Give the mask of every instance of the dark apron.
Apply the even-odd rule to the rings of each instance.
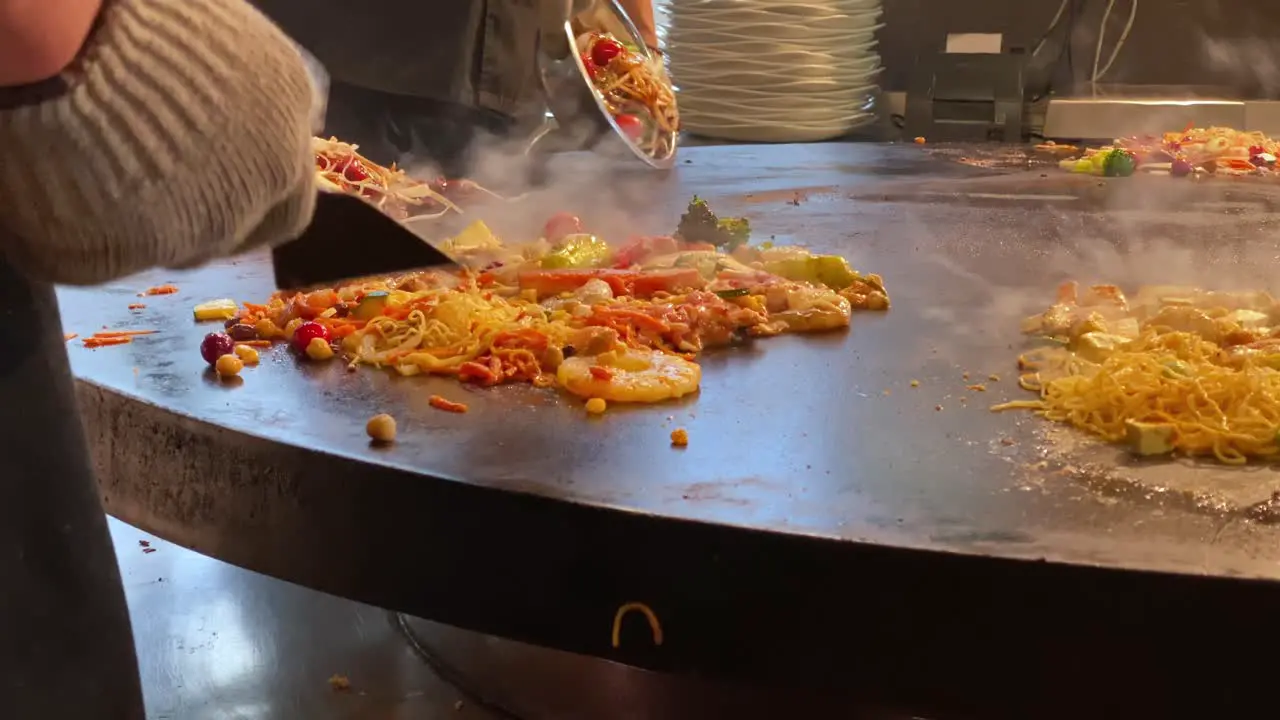
[[[0,256],[0,436],[0,618],[0,703],[11,718],[74,718],[86,720],[142,720],[144,714],[131,628],[116,560],[82,430],[55,295],[51,285],[29,282]]]
[[[435,161],[443,174],[456,177],[468,174],[469,149],[482,134],[502,136],[529,128],[542,120],[543,107],[536,64],[541,0],[380,0],[371,3],[354,0],[254,0],[255,4],[325,66],[331,82],[325,133],[356,144],[375,162],[387,164],[407,154]]]

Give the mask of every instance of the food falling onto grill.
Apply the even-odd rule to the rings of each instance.
[[[657,65],[660,59],[650,57],[635,46],[629,46],[610,34],[592,31],[578,34],[576,43],[583,70],[617,126],[626,136],[647,154],[654,157],[663,157],[671,151],[670,143],[679,129],[679,118],[674,91],[669,81]]]
[[[718,218],[703,200],[694,197],[673,236],[636,237],[616,247],[585,231],[577,217],[561,214],[548,221],[538,241],[507,246],[479,221],[445,243],[447,252],[467,265],[459,272],[434,271],[356,281],[306,293],[280,292],[262,304],[242,303],[240,316],[226,321],[228,332],[212,334],[201,354],[212,364],[236,342],[287,341],[299,358],[321,362],[337,354],[350,364],[391,369],[403,376],[440,375],[483,386],[517,382],[559,388],[586,401],[587,412],[599,414],[609,402],[654,403],[697,393],[702,372],[694,357],[702,351],[780,334],[837,330],[848,326],[853,310],[887,311],[890,301],[879,276],[857,272],[841,257],[814,254],[803,248],[749,244],[749,223],[743,218]]]
[[[1114,177],[1128,176],[1139,170],[1163,172],[1175,177],[1195,175],[1271,175],[1276,169],[1277,157],[1280,153],[1280,143],[1260,132],[1244,132],[1222,127],[1199,128],[1189,127],[1183,131],[1118,139],[1108,146],[1086,149],[1081,156],[1059,161],[1060,167],[1077,173]],[[1062,148],[1072,146],[1042,145],[1037,150],[1056,153]]]
[[[364,198],[394,218],[403,219],[410,217],[443,215],[449,212],[461,212],[458,204],[472,197],[485,195],[501,199],[498,195],[471,181],[439,179],[431,182],[424,182],[413,178],[394,165],[388,168],[377,164],[360,154],[357,145],[349,144],[332,137],[327,140],[316,137],[313,141],[318,187],[325,191],[346,193]]]
[[[394,417],[388,414],[378,414],[369,419],[366,425],[366,431],[368,435],[375,444],[389,444],[395,442],[397,431],[397,425]]]
[[[1206,456],[1235,465],[1280,454],[1280,303],[1267,292],[1223,292],[1184,287],[1152,286],[1139,288],[1131,299],[1114,285],[1097,285],[1082,290],[1073,281],[1060,286],[1056,303],[1045,312],[1024,320],[1023,332],[1038,338],[1039,346],[1019,356],[1020,386],[1039,395],[1037,400],[1014,401],[995,406],[994,410],[1025,409],[1076,427],[1111,442],[1124,443],[1134,453],[1145,456],[1169,455]]]

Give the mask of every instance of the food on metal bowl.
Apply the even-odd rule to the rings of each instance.
[[[1280,143],[1260,132],[1244,132],[1222,127],[1199,128],[1189,127],[1184,130],[1160,135],[1133,136],[1115,140],[1111,145],[1087,149],[1078,156],[1060,161],[1061,168],[1077,173],[1115,177],[1129,176],[1138,170],[1166,173],[1174,177],[1197,175],[1269,175],[1275,171],[1277,158],[1280,153]],[[1036,147],[1041,152],[1056,152],[1065,147],[1048,144]]]
[[[819,332],[847,327],[853,310],[888,310],[889,298],[879,276],[857,272],[840,256],[813,254],[805,248],[750,244],[750,223],[744,218],[719,218],[704,200],[694,197],[673,236],[643,236],[616,246],[589,232],[579,218],[561,212],[546,223],[542,238],[520,245],[507,245],[479,220],[444,244],[465,267],[460,271],[434,271],[360,280],[306,293],[280,292],[263,304],[243,303],[243,315],[227,322],[255,329],[259,337],[288,341],[302,358],[325,359],[333,350],[351,364],[390,369],[403,376],[440,375],[483,386],[520,382],[561,389],[586,401],[588,412],[599,413],[610,403],[656,403],[698,392],[702,372],[694,357],[702,351],[784,333]],[[231,351],[229,335],[210,340],[210,351]]]
[[[623,43],[612,34],[590,31],[577,35],[576,45],[584,71],[590,79],[593,87],[622,133],[646,154],[655,157],[665,156],[671,151],[670,142],[680,127],[674,92],[660,65],[660,60],[651,60],[640,48]]]
[[[1039,346],[1019,356],[1020,386],[1039,395],[1039,399],[1008,402],[995,406],[994,410],[1025,409],[1084,430],[1107,441],[1126,444],[1133,453],[1144,456],[1180,455],[1212,457],[1223,463],[1235,465],[1280,454],[1280,302],[1265,292],[1219,292],[1190,287],[1145,286],[1129,297],[1114,285],[1097,285],[1084,289],[1072,281],[1059,287],[1057,300],[1047,311],[1023,321],[1023,332],[1036,337]]]

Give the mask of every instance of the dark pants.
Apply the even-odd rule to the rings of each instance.
[[[431,164],[441,176],[452,179],[469,177],[472,173],[475,149],[488,143],[496,144],[514,131],[515,121],[497,113],[457,104],[380,92],[333,81],[330,86],[324,134],[360,146],[360,152],[374,162],[385,165],[395,162],[404,163],[409,155],[414,166]]]
[[[29,282],[0,258],[0,373],[0,571],[0,701],[5,717],[92,720],[142,720],[144,713],[131,628],[117,564],[83,434],[54,291],[49,285]]]

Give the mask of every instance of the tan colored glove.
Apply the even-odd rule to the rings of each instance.
[[[28,274],[55,282],[89,285],[157,266],[182,266],[295,237],[307,226],[314,207],[314,161],[309,144],[315,92],[302,57],[285,35],[243,0],[108,0],[98,27],[75,65],[64,74],[65,92],[37,104],[0,112],[0,228],[0,253]]]

